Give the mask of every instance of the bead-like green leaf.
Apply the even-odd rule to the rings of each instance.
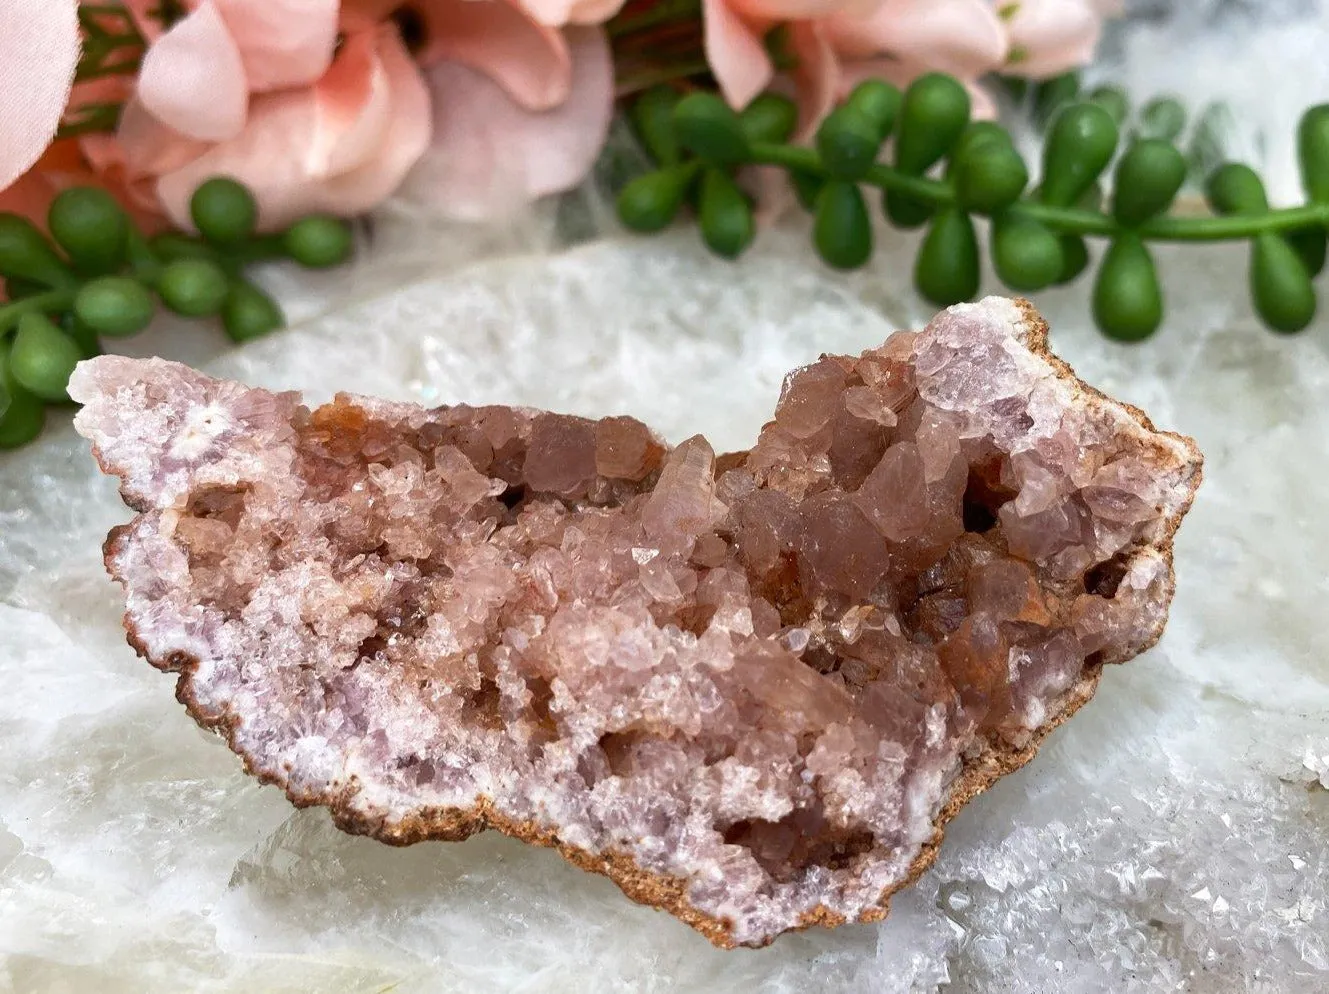
[[[1035,220],[1013,214],[999,216],[994,219],[991,230],[991,256],[996,274],[1009,289],[1021,292],[1035,292],[1058,282],[1064,270],[1065,260],[1060,238],[1045,225]]]
[[[1155,265],[1148,249],[1137,234],[1126,233],[1119,236],[1107,250],[1099,270],[1093,293],[1093,314],[1098,327],[1107,337],[1124,342],[1141,341],[1153,335],[1161,325],[1163,313],[1163,296]]]
[[[1029,178],[1027,168],[1022,158],[1010,142],[993,139],[978,139],[965,144],[955,162],[953,181],[959,203],[967,209],[984,214],[995,214],[1015,202],[1026,188]]]
[[[1253,243],[1250,270],[1250,289],[1256,312],[1268,327],[1283,334],[1302,331],[1314,318],[1317,307],[1316,296],[1310,275],[1297,252],[1280,236],[1270,233],[1258,235]]]
[[[1140,128],[1142,137],[1159,139],[1173,143],[1185,130],[1187,115],[1185,108],[1178,100],[1168,97],[1160,97],[1149,101],[1140,111]]]
[[[739,115],[718,95],[702,91],[696,91],[681,99],[674,109],[672,116],[673,129],[679,143],[707,163],[714,165],[734,165],[742,162],[749,156],[748,144]]]
[[[1044,203],[1055,206],[1068,206],[1074,203],[1089,189],[1111,160],[1119,137],[1117,126],[1108,112],[1095,103],[1070,104],[1057,114],[1049,130],[1044,150],[1042,180],[1039,194]]]
[[[1186,178],[1187,168],[1184,156],[1174,145],[1161,139],[1143,139],[1130,146],[1122,157],[1116,169],[1112,207],[1113,213],[1124,226],[1137,227],[1170,207]]]
[[[124,262],[129,224],[127,215],[116,200],[105,190],[93,187],[75,187],[63,191],[53,200],[48,212],[48,227],[53,237],[64,249],[72,261],[83,273],[97,274],[112,272]]]
[[[980,259],[978,242],[972,221],[968,214],[958,208],[945,208],[937,214],[925,236],[916,260],[914,275],[915,286],[925,299],[938,306],[947,306],[970,300],[977,294],[980,283]]]
[[[40,434],[45,418],[44,405],[41,399],[25,389],[15,381],[12,375],[9,362],[11,347],[10,342],[0,339],[0,388],[10,399],[0,416],[0,450],[14,449],[28,443]]]
[[[680,161],[680,147],[674,131],[672,115],[680,96],[672,87],[660,85],[646,90],[633,102],[629,111],[629,119],[634,131],[649,155],[661,166],[671,166]]]
[[[77,318],[99,335],[114,338],[131,336],[143,330],[151,320],[155,311],[155,303],[149,291],[138,282],[127,277],[107,276],[86,283],[78,292],[74,300],[73,311]]]
[[[1257,173],[1248,166],[1238,163],[1228,163],[1213,172],[1206,183],[1205,194],[1211,208],[1217,213],[1223,215],[1252,215],[1266,213],[1269,206],[1263,182]]]
[[[624,224],[634,231],[645,232],[659,231],[670,224],[676,216],[685,198],[689,186],[696,174],[695,163],[665,168],[634,178],[620,192],[616,202],[618,215]]]
[[[1307,110],[1300,120],[1298,130],[1298,155],[1303,184],[1309,198],[1314,203],[1329,203],[1329,104],[1321,104]]]
[[[830,265],[842,269],[852,269],[861,266],[870,258],[873,248],[873,236],[870,218],[862,193],[857,184],[847,181],[834,180],[826,183],[817,197],[813,233],[814,245],[819,255]]]
[[[788,141],[797,127],[798,111],[794,102],[788,98],[774,93],[763,93],[754,98],[739,115],[744,134],[749,143],[767,142],[772,143],[782,143]]]
[[[48,287],[69,287],[75,282],[73,274],[57,254],[44,235],[24,217],[10,213],[0,213],[0,276],[41,284]]]
[[[711,250],[726,258],[736,258],[751,243],[755,235],[755,221],[750,203],[729,174],[722,169],[713,167],[707,169],[702,178],[699,205],[699,220],[702,237]]]
[[[816,145],[823,167],[832,178],[846,180],[860,180],[876,161],[882,142],[874,123],[849,105],[842,105],[829,113],[819,127],[816,136]]]
[[[260,289],[242,278],[232,282],[222,310],[223,325],[228,337],[237,342],[242,342],[263,336],[281,327],[284,323],[284,316],[275,301]]]
[[[1310,276],[1313,278],[1319,275],[1324,269],[1329,242],[1324,228],[1308,228],[1291,232],[1283,236],[1297,253]]]
[[[39,398],[49,401],[67,400],[66,388],[70,374],[83,357],[79,346],[44,315],[30,311],[20,318],[9,357],[9,372],[14,382]]]
[[[953,77],[938,73],[928,73],[915,80],[905,93],[896,133],[895,164],[898,169],[912,175],[920,175],[948,152],[960,137],[969,121],[971,102],[968,92],[960,82]]]
[[[876,129],[879,143],[884,141],[891,134],[903,103],[903,95],[897,87],[883,80],[877,79],[869,79],[861,82],[852,90],[845,104],[872,123]]]

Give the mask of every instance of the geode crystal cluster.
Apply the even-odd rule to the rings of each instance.
[[[1200,457],[1190,440],[1156,431],[1141,413],[1090,390],[1046,350],[1045,326],[1026,303],[995,299],[944,311],[921,333],[900,333],[860,357],[827,357],[789,375],[774,416],[749,452],[717,455],[700,435],[671,448],[634,418],[585,419],[518,408],[456,406],[432,409],[344,395],[312,411],[294,394],[251,389],[163,361],[102,357],[80,365],[69,390],[84,406],[75,422],[138,515],[107,539],[106,565],[126,589],[129,641],[157,667],[180,673],[177,694],[200,723],[219,730],[256,776],[283,787],[296,805],[326,804],[339,826],[395,844],[464,837],[488,827],[558,850],[579,866],[609,875],[630,897],[670,911],[722,946],[766,944],[786,929],[883,918],[889,897],[929,865],[946,821],[969,797],[1030,758],[1042,736],[1091,697],[1103,664],[1128,660],[1160,636],[1172,590],[1170,542],[1200,480]]]

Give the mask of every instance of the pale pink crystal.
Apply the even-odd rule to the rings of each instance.
[[[902,333],[860,357],[827,357],[789,376],[775,415],[750,452],[718,457],[700,435],[671,450],[633,418],[582,419],[507,407],[425,409],[344,395],[312,412],[295,397],[217,381],[173,363],[104,357],[80,365],[69,392],[85,405],[76,422],[139,515],[107,540],[107,566],[126,588],[130,640],[158,667],[181,672],[179,695],[200,722],[221,730],[252,771],[302,803],[327,804],[340,826],[394,843],[465,836],[487,826],[558,848],[578,865],[610,875],[634,898],[668,909],[721,945],[762,945],[789,928],[881,918],[889,895],[930,862],[944,823],[974,792],[1028,759],[1041,736],[1091,696],[1103,662],[1125,661],[1159,637],[1172,591],[1170,540],[1199,483],[1200,457],[1188,439],[1156,432],[1141,414],[1090,391],[1046,351],[1044,326],[1027,305],[995,299],[946,311],[920,334]]]

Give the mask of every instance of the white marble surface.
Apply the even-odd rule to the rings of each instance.
[[[1096,701],[1051,738],[1037,761],[975,802],[957,819],[935,870],[897,902],[887,923],[788,936],[767,950],[720,953],[670,917],[628,903],[610,883],[499,836],[397,849],[337,833],[322,810],[293,811],[275,789],[255,786],[219,740],[196,729],[172,696],[172,680],[139,661],[121,640],[119,593],[100,570],[99,541],[127,513],[67,425],[54,427],[37,446],[0,460],[0,991],[34,992],[283,991],[427,994],[444,991],[856,992],[1329,991],[1329,661],[1322,625],[1329,588],[1329,529],[1323,509],[1329,462],[1329,320],[1296,339],[1278,339],[1256,327],[1244,302],[1240,251],[1165,258],[1173,318],[1158,339],[1139,349],[1110,345],[1087,327],[1085,288],[1043,295],[1055,346],[1092,382],[1147,409],[1161,425],[1194,434],[1209,457],[1207,481],[1177,546],[1180,587],[1169,632],[1158,649],[1106,675]],[[769,233],[740,265],[717,263],[684,231],[653,241],[605,240],[553,256],[494,259],[351,305],[211,362],[220,337],[198,329],[159,327],[138,348],[191,356],[213,372],[325,396],[340,387],[417,400],[527,403],[587,414],[635,413],[677,439],[703,429],[722,447],[745,445],[770,410],[785,370],[824,351],[859,350],[927,317],[906,288],[909,244],[888,242],[871,272],[837,278],[813,262],[796,232]],[[377,287],[365,273],[328,289]]]

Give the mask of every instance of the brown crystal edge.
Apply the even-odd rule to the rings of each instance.
[[[280,787],[294,807],[326,806],[338,829],[400,847],[428,840],[461,841],[488,828],[537,846],[555,849],[576,867],[608,877],[633,901],[671,913],[721,949],[736,948],[731,922],[708,915],[688,903],[686,879],[642,869],[629,853],[612,849],[596,854],[559,840],[556,832],[531,821],[516,821],[495,810],[491,799],[481,795],[473,807],[427,809],[390,823],[386,815],[375,818],[353,809],[349,803],[356,791],[354,779],[333,796],[293,790],[287,778],[255,767],[233,741],[238,719],[228,712],[214,718],[204,713],[190,687],[199,659],[183,652],[154,657],[138,633],[128,612],[122,618],[129,644],[156,668],[179,673],[175,695],[198,724],[220,734],[241,759],[247,773],[263,783]],[[1064,695],[1055,715],[1034,730],[1028,743],[1020,749],[999,739],[987,739],[976,754],[965,759],[933,824],[933,832],[911,863],[906,877],[879,895],[877,906],[864,911],[857,920],[872,923],[887,918],[890,897],[916,882],[936,861],[948,822],[971,800],[1001,778],[1032,760],[1046,736],[1092,699],[1103,669],[1100,663],[1087,664],[1078,682]],[[1028,299],[1014,300],[1026,324],[1026,347],[1083,394],[1128,412],[1145,430],[1174,439],[1186,447],[1197,468],[1190,492],[1157,548],[1168,567],[1168,603],[1174,592],[1173,538],[1190,506],[1202,477],[1202,457],[1192,438],[1158,430],[1142,410],[1111,398],[1079,379],[1070,365],[1049,350],[1047,324]],[[799,931],[815,926],[834,927],[847,923],[846,916],[820,905],[802,915],[797,925],[784,931]],[[104,545],[104,564],[112,578],[125,585],[114,564],[131,524],[113,527]],[[145,512],[140,500],[122,490],[127,505]],[[1162,635],[1162,622],[1139,653],[1153,646]],[[92,453],[104,472],[111,472],[94,444]],[[768,945],[782,932],[746,946],[757,948]]]

